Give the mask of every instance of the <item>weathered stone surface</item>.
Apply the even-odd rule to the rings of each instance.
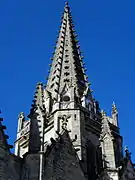
[[[75,179],[80,180],[85,180],[84,174],[80,166],[79,159],[72,144],[69,136],[67,132],[64,132],[59,141],[53,146],[51,148],[50,153],[49,151],[46,155],[45,166],[45,176],[44,180],[47,179],[49,180],[54,179],[58,179],[65,180],[69,179],[71,180]]]
[[[21,159],[19,157],[15,157],[15,156],[10,154],[4,149],[0,147],[0,180],[20,180],[21,170]]]
[[[122,146],[122,138],[119,131],[118,112],[115,104],[113,102],[112,111],[112,116],[108,117],[105,112],[100,111],[99,103],[93,97],[91,88],[89,86],[88,78],[85,73],[86,69],[82,60],[83,59],[75,32],[70,10],[68,3],[66,3],[59,35],[57,42],[51,67],[46,87],[41,83],[37,84],[33,102],[27,119],[25,118],[24,113],[19,113],[18,122],[17,139],[15,143],[15,156],[10,153],[7,141],[8,136],[6,136],[4,132],[5,126],[1,125],[2,118],[0,118],[0,180],[135,180],[135,169],[130,157],[130,153],[126,150],[126,154],[123,159]]]

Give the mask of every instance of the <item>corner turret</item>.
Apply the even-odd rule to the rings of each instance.
[[[102,126],[101,139],[100,137],[102,150],[103,167],[104,169],[103,174],[104,174],[103,176],[107,178],[107,177],[118,180],[119,176],[119,168],[121,165],[121,161],[123,157],[122,146],[123,139],[122,138],[120,134],[118,124],[118,120],[117,116],[118,114],[117,109],[115,104],[113,102],[112,111],[112,117],[107,116],[107,114],[103,111],[101,112],[102,116]]]

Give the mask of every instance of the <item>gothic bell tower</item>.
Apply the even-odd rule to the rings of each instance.
[[[93,179],[97,176],[100,171],[102,165],[100,161],[100,144],[99,140],[101,131],[101,118],[99,105],[97,101],[93,98],[83,61],[83,57],[81,54],[80,47],[75,29],[73,22],[69,5],[66,2],[63,15],[60,29],[59,34],[56,45],[55,51],[53,54],[52,62],[48,79],[46,86],[40,83],[37,86],[35,95],[31,110],[27,120],[26,121],[23,113],[19,116],[18,129],[18,134],[16,144],[16,155],[23,156],[27,152],[34,152],[45,151],[47,145],[51,144],[51,140],[54,139],[54,140],[65,130],[67,131],[71,139],[74,148],[78,155],[80,163],[85,175],[89,179]]]
[[[78,41],[77,36],[73,22],[71,12],[68,3],[66,3],[62,17],[62,21],[58,38],[55,51],[52,60],[52,64],[50,69],[50,73],[48,77],[48,81],[44,93],[46,99],[45,101],[45,105],[47,116],[48,125],[45,131],[45,136],[44,138],[47,144],[50,140],[50,137],[57,138],[57,132],[60,133],[62,132],[63,128],[68,130],[70,136],[73,142],[74,147],[76,150],[85,172],[87,174],[88,171],[93,171],[94,176],[97,172],[98,168],[96,164],[97,160],[97,156],[99,149],[99,140],[101,128],[100,116],[99,109],[99,105],[92,96],[91,90],[89,86],[88,78],[86,74],[86,70],[84,66],[83,60],[83,56],[81,54],[80,46]],[[87,150],[93,148],[92,152],[94,157],[92,163],[95,163],[94,169],[92,166],[88,166],[87,157],[89,153]]]

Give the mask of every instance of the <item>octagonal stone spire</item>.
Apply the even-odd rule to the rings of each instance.
[[[86,89],[88,89],[88,84],[87,77],[85,74],[86,69],[84,69],[83,56],[81,56],[80,47],[79,43],[78,43],[76,31],[75,31],[72,19],[70,8],[68,4],[68,2],[66,2],[62,19],[61,24],[60,30],[54,53],[53,54],[52,63],[48,80],[46,88],[48,91],[52,93],[52,98],[57,101],[58,99],[58,94],[60,94],[65,86],[67,85],[70,87],[74,87],[76,96],[81,97]]]

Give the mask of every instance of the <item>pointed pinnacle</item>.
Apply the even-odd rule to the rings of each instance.
[[[112,105],[115,106],[115,102],[113,101]]]
[[[115,102],[113,100],[112,108],[112,112],[117,112],[117,108]]]
[[[102,108],[101,113],[102,117],[105,117],[106,115],[106,113]]]
[[[65,4],[65,10],[66,14],[68,11],[70,15],[70,10],[68,1],[66,1]]]
[[[67,0],[65,3],[65,7],[68,7],[69,4]]]

